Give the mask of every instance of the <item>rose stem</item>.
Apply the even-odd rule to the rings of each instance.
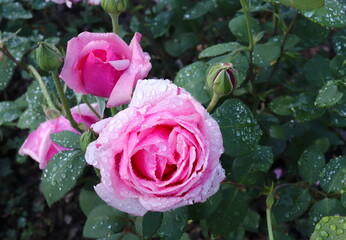
[[[15,57],[9,52],[5,46],[1,46],[3,47],[0,47],[0,51],[5,55],[19,67],[26,71],[34,77],[38,82],[44,97],[46,100],[49,108],[52,109],[57,110],[51,99],[49,95],[45,84],[41,76],[35,68],[31,65],[27,65],[23,64],[15,59]]]
[[[120,13],[109,13],[109,14],[111,18],[113,30],[114,33],[118,35],[119,33],[119,23],[118,21]]]
[[[92,112],[96,115],[98,119],[101,119],[101,117],[91,105],[85,96],[82,96],[82,100],[85,102]]]
[[[58,71],[56,70],[52,71],[51,71],[57,91],[63,107],[64,113],[65,111],[66,116],[70,123],[73,128],[82,133],[83,132],[78,126],[78,125],[75,120],[74,120],[70,110],[70,108],[68,104],[68,101],[65,94],[64,93],[60,80],[58,76]]]
[[[212,99],[207,108],[207,112],[208,112],[210,113],[214,108],[218,102],[219,98],[219,97],[218,95],[214,93]]]

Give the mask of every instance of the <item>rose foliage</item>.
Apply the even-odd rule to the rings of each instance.
[[[2,0],[0,4],[0,153],[1,223],[0,239],[73,239],[126,240],[153,239],[181,240],[191,239],[314,240],[345,239],[346,227],[346,143],[346,5],[344,0],[212,0],[192,1],[170,0],[154,1]]]

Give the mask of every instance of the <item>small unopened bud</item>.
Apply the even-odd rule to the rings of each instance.
[[[81,150],[85,152],[87,148],[87,147],[92,141],[96,140],[97,136],[96,133],[91,130],[85,132],[81,135],[80,140],[80,142]]]
[[[107,13],[112,14],[119,14],[125,11],[127,7],[128,3],[128,0],[101,0],[101,5],[102,7]]]
[[[38,47],[36,51],[36,59],[38,64],[40,68],[46,71],[52,71],[57,69],[61,66],[62,62],[62,56],[59,50],[53,45],[47,43],[41,42],[40,42]]]
[[[212,90],[213,93],[220,97],[223,96],[230,94],[233,90],[236,84],[237,78],[237,73],[234,69],[232,64],[228,63],[221,63],[214,65],[209,71],[207,77],[207,83],[208,87]]]

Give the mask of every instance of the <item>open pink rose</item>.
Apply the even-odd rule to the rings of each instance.
[[[150,57],[147,53],[143,52],[139,44],[142,35],[136,32],[129,46],[117,35],[112,33],[95,33],[83,32],[68,42],[65,62],[61,73],[60,78],[64,80],[68,86],[77,92],[85,94],[90,94],[108,98],[107,107],[112,107],[124,104],[130,101],[133,89],[137,81],[146,77],[151,68]]]
[[[95,186],[95,190],[102,199],[110,205],[122,211],[135,215],[143,215],[148,211],[166,211],[197,202],[203,202],[218,191],[220,183],[225,178],[224,171],[219,161],[220,156],[223,152],[222,138],[218,124],[194,98],[183,89],[177,87],[168,80],[139,80],[128,108],[111,117],[92,125],[93,130],[100,134],[98,138],[87,147],[86,158],[87,162],[100,170],[101,178],[101,183]]]
[[[44,169],[47,165],[50,159],[57,153],[67,149],[56,144],[51,140],[50,135],[53,133],[57,133],[65,130],[74,132],[79,133],[70,125],[69,121],[62,116],[46,121],[40,124],[38,128],[29,134],[29,135],[19,150],[19,154],[24,155],[28,155],[39,163],[39,168]],[[84,123],[88,128],[92,124],[99,120],[92,111],[88,108],[86,104],[82,104],[71,109],[71,112],[73,117],[77,123]],[[98,105],[93,105],[95,109]]]

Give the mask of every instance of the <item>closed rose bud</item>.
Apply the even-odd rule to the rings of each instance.
[[[210,89],[214,93],[219,97],[227,95],[231,93],[236,85],[237,73],[234,69],[232,64],[228,63],[221,63],[214,65],[209,71],[207,77],[207,84]]]
[[[126,10],[128,4],[128,0],[101,0],[101,5],[104,10],[108,13],[111,14],[119,14],[124,11]]]
[[[61,66],[62,62],[62,56],[59,50],[53,45],[44,42],[40,42],[38,47],[36,51],[36,59],[38,64],[40,68],[46,71],[52,71],[57,69]]]

